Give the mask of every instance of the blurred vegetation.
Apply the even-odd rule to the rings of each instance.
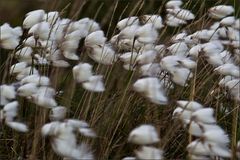
[[[186,134],[182,134],[186,131],[179,127],[179,123],[169,122],[170,116],[163,117],[159,115],[171,115],[173,108],[173,104],[164,110],[155,105],[149,103],[144,99],[132,91],[125,92],[128,96],[121,98],[125,91],[120,89],[127,84],[132,75],[126,71],[122,74],[118,74],[122,70],[119,65],[113,67],[108,74],[112,83],[108,84],[107,91],[102,94],[98,95],[85,92],[79,86],[76,90],[77,94],[74,95],[70,106],[89,106],[90,110],[95,112],[87,112],[86,117],[80,117],[89,120],[91,124],[95,124],[98,135],[103,135],[95,144],[99,151],[95,155],[106,155],[102,158],[121,159],[127,152],[130,156],[134,146],[126,145],[126,141],[129,129],[134,127],[139,124],[148,122],[158,125],[158,130],[160,131],[160,135],[164,135],[163,140],[165,148],[167,158],[173,157],[178,158],[183,158],[186,154],[183,144],[185,145]],[[0,25],[7,22],[14,26],[21,25],[26,13],[36,9],[43,9],[47,11],[58,11],[62,13],[62,17],[68,17],[74,19],[79,19],[84,17],[88,17],[94,19],[100,23],[107,36],[111,37],[115,30],[115,26],[118,21],[130,15],[157,14],[165,15],[163,7],[167,0],[0,0]],[[196,14],[198,18],[204,14],[211,7],[216,4],[230,4],[234,6],[236,10],[235,15],[239,17],[240,0],[186,0],[183,7],[188,8]],[[13,141],[19,137],[12,138],[11,134],[3,136],[10,139],[0,146],[10,146],[16,144],[12,147],[22,152],[26,156],[28,151],[35,152],[41,152],[46,159],[51,159],[48,152],[51,152],[50,145],[46,150],[35,148],[32,144],[38,144],[33,142],[29,143],[29,139],[40,135],[36,134],[30,133],[25,136],[17,143]],[[215,100],[209,99],[206,94],[216,81],[209,83],[209,88],[205,86],[199,91],[199,97],[205,97],[206,101],[201,101],[211,106]],[[179,90],[179,92],[173,93],[171,98],[175,100],[175,97],[188,98],[190,87],[184,89],[180,87],[173,91]],[[120,104],[118,110],[124,110],[124,117],[119,127],[114,128],[120,118],[115,109],[116,104]],[[165,39],[167,35],[172,35],[178,31],[172,28],[168,27],[163,35]],[[83,107],[74,113],[74,118],[79,118],[80,113],[84,114]],[[46,110],[40,111],[36,109],[28,110],[31,113],[46,114]],[[223,117],[219,124],[225,123],[229,117],[222,115],[216,115],[220,118]],[[26,119],[30,120],[34,119],[33,115],[27,114],[26,111],[21,111],[27,115]],[[69,83],[64,82],[63,88],[71,88],[69,79]],[[229,107],[234,104],[229,103],[228,99],[224,100],[224,104]],[[101,117],[101,119],[95,119],[91,120],[91,116]],[[41,123],[34,127],[40,131]],[[1,56],[1,65],[4,61],[4,56]],[[122,105],[122,100],[126,101],[126,106]],[[201,29],[201,25],[197,24],[195,26]],[[12,148],[12,154],[16,157],[14,150]],[[201,6],[205,6],[204,10],[200,10]],[[113,127],[116,133],[112,135]],[[5,134],[11,131],[5,129]],[[231,126],[231,124],[224,124],[224,126]],[[94,110],[97,105],[100,109]],[[109,143],[110,138],[115,140]],[[199,77],[199,84],[202,80]],[[23,104],[27,103],[23,99]],[[62,79],[61,75],[57,78]],[[200,100],[204,100],[203,99],[196,97]],[[230,132],[230,128],[226,130]],[[4,152],[8,152],[7,148]],[[101,69],[106,71],[106,68]],[[31,107],[28,102],[28,107]]]
[[[159,13],[163,5],[167,0],[0,0],[0,24],[7,22],[14,26],[21,25],[23,19],[26,13],[33,10],[38,9],[43,9],[47,11],[54,11],[52,10],[62,11],[64,8],[64,13],[63,17],[68,17],[76,19],[84,17],[89,17],[95,19],[102,24],[103,29],[107,29],[110,20],[112,19],[113,24],[117,23],[123,11],[124,11],[122,17],[126,17],[130,15],[138,15]],[[201,5],[203,4],[208,8],[218,3],[225,4],[230,4],[234,6],[236,10],[239,10],[240,2],[240,0],[189,0],[185,0],[185,6],[188,6],[194,13],[198,12]],[[116,11],[113,16],[114,7],[117,5]],[[239,17],[239,11],[235,12]]]

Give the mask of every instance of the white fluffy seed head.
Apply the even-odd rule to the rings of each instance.
[[[231,152],[228,148],[227,146],[223,146],[215,143],[207,142],[207,143],[205,142],[209,149],[212,155],[218,156],[226,158],[230,158],[232,156]]]
[[[144,51],[136,58],[136,62],[139,64],[147,64],[151,63],[156,59],[157,53],[155,50],[146,50],[148,51]]]
[[[138,58],[138,53],[136,52],[127,52],[123,53],[121,56],[120,54],[120,58],[119,56],[120,60],[124,62],[125,63],[131,64],[130,63],[132,64],[135,60],[136,61],[137,56]]]
[[[55,122],[48,123],[43,126],[41,130],[41,134],[44,136],[53,136],[57,134],[58,128],[60,124],[60,122],[58,121],[53,121]]]
[[[48,77],[44,76],[41,76],[37,74],[33,74],[35,75],[30,75],[26,77],[21,80],[21,84],[23,85],[27,83],[34,83],[41,86],[46,86],[50,85],[50,81]]]
[[[232,6],[224,5],[217,5],[219,6],[215,6],[209,9],[209,14],[212,18],[219,19],[223,18],[233,13],[234,12],[234,8]]]
[[[62,106],[58,106],[56,107],[51,109],[51,113],[50,116],[51,120],[56,121],[62,120],[66,117],[67,109],[67,108]]]
[[[50,37],[49,38],[50,34],[50,27],[49,23],[45,22],[41,22],[39,23],[38,23],[32,26],[28,32],[30,34],[34,34],[32,35],[36,38],[39,38],[43,40],[48,40]]]
[[[159,75],[160,71],[161,73],[161,68],[159,64],[157,63],[151,63],[143,65],[140,67],[140,72],[142,76],[155,76]]]
[[[89,137],[96,137],[97,136],[95,132],[90,128],[79,128],[79,132],[84,136]]]
[[[118,38],[121,39],[134,39],[134,37],[136,33],[137,29],[141,28],[140,27],[139,25],[132,25],[125,27],[119,34]]]
[[[70,60],[79,60],[79,57],[74,53],[76,52],[71,51],[67,51],[67,50],[63,52],[64,57]]]
[[[10,74],[20,73],[21,72],[27,67],[27,63],[25,62],[21,62],[17,63],[11,66],[10,70]]]
[[[177,100],[177,105],[184,109],[185,109],[189,110],[193,112],[203,108],[203,107],[204,106],[199,103],[195,101],[189,101],[183,100],[179,100],[178,102]]]
[[[79,83],[89,80],[89,78],[93,75],[92,72],[92,65],[91,65],[87,63],[79,63],[78,65],[74,66],[72,72],[73,70],[73,76],[76,81],[77,82]]]
[[[177,107],[173,112],[173,118],[175,118],[175,117],[180,119],[183,123],[188,124],[190,121],[192,113],[193,112],[186,109],[180,108],[182,107]]]
[[[78,129],[81,128],[89,128],[89,124],[86,122],[82,120],[72,119],[68,119],[64,121],[68,124],[66,125],[69,125],[74,128]]]
[[[166,24],[169,26],[174,27],[178,27],[179,26],[187,23],[188,22],[184,20],[176,17],[170,14],[167,14],[166,20]]]
[[[25,47],[19,50],[15,53],[19,58],[31,58],[31,54],[33,51],[31,47]]]
[[[159,78],[152,77],[148,77],[146,78],[138,79],[133,85],[133,89],[137,92],[141,93],[142,94],[152,102],[158,104],[166,105],[168,103],[168,99],[165,94],[165,91],[162,85],[158,79]]]
[[[175,83],[181,86],[187,86],[187,80],[191,78],[192,78],[192,74],[190,70],[186,68],[174,68],[170,70],[171,76],[171,80]]]
[[[192,116],[192,120],[196,122],[200,122],[209,124],[213,124],[217,122],[216,121],[213,115],[214,114],[214,110],[211,108],[202,108],[204,109],[200,109],[194,112],[193,112]]]
[[[231,63],[228,63],[224,64],[214,69],[214,71],[215,71],[223,75],[228,76],[228,75],[231,76],[236,77],[240,77],[240,67],[237,66]]]
[[[6,121],[13,121],[13,119],[17,116],[18,106],[18,102],[16,101],[12,101],[14,102],[11,102],[5,105],[3,109],[3,116],[5,116],[1,118],[5,118]]]
[[[158,160],[163,159],[163,155],[162,157],[163,151],[154,147],[142,146],[139,150],[135,150],[136,157],[139,159],[145,160],[149,159],[154,160]]]
[[[195,19],[195,15],[190,11],[185,9],[176,8],[174,9],[167,9],[167,12],[175,16],[180,19],[185,20],[191,20]]]
[[[15,130],[21,132],[28,132],[29,130],[26,124],[19,122],[8,122],[7,120],[6,125]]]
[[[222,26],[230,26],[234,24],[235,22],[235,17],[233,16],[228,16],[230,17],[226,17],[221,20],[220,23]]]
[[[45,14],[44,10],[36,10],[32,11],[26,14],[26,17],[23,22],[23,28],[29,29],[30,28],[36,24],[42,21],[43,21],[44,15]]]
[[[126,27],[132,25],[138,25],[139,24],[139,20],[138,17],[132,16],[134,17],[130,17],[123,19],[117,23],[117,28],[120,30],[122,30]]]
[[[160,28],[164,27],[162,20],[162,17],[158,15],[145,15],[141,17],[141,19],[144,24],[148,23],[153,24],[153,27],[157,29],[162,29]]]
[[[158,33],[154,27],[155,26],[151,23],[147,23],[149,24],[146,24],[140,27],[136,30],[136,32],[135,36],[138,41],[145,44],[154,43],[155,43],[156,39],[157,41]]]
[[[94,60],[95,61],[101,64],[108,65],[112,65],[116,60],[116,56],[115,52],[111,46],[110,45],[98,46],[94,45],[91,49],[91,50],[88,54],[88,56]]]
[[[4,85],[6,84],[0,86],[1,97],[5,97],[5,98],[10,100],[16,98],[16,94],[15,87],[11,85]]]
[[[92,47],[90,46],[97,45],[104,45],[107,39],[104,35],[104,32],[102,31],[96,31],[94,32],[93,32],[86,37],[85,40],[85,46]]]
[[[129,142],[141,145],[144,145],[156,143],[160,141],[159,136],[158,138],[158,134],[154,126],[150,125],[141,125],[130,132],[128,139]]]
[[[202,137],[203,133],[208,132],[206,131],[217,130],[221,130],[221,127],[215,124],[207,124],[199,122],[195,123],[197,122],[192,121],[189,126],[188,133],[189,131],[189,134],[199,137]]]
[[[176,8],[180,8],[180,6],[184,3],[180,0],[172,0],[168,1],[165,5],[166,8],[171,9],[169,8],[173,9]]]
[[[86,82],[82,83],[82,87],[87,90],[89,91],[96,92],[102,92],[106,89],[105,88],[102,78],[103,80],[103,76],[99,75],[94,75],[96,76],[91,76]]]
[[[26,97],[31,96],[36,93],[37,93],[38,89],[38,88],[36,83],[28,83],[26,84],[25,84],[19,87],[17,91],[17,94],[20,96]]]
[[[42,107],[49,108],[53,108],[57,106],[57,103],[55,99],[50,97],[42,96],[43,95],[34,94],[33,96],[32,94],[32,99],[35,104],[40,106]]]
[[[56,23],[59,18],[59,12],[55,11],[51,11],[53,12],[47,12],[49,13],[45,14],[43,19],[48,22],[48,23],[52,25]]]
[[[210,130],[209,130],[203,133],[203,137],[205,141],[210,141],[210,142],[225,146],[230,142],[228,135],[223,131],[225,130],[219,129],[212,130],[214,129]]]
[[[189,145],[188,143],[187,149],[189,153],[196,155],[208,155],[212,152],[210,152],[208,146],[204,143],[199,142],[201,141],[196,140],[194,141],[192,141]]]

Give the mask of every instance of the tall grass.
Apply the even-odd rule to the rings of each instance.
[[[50,77],[52,87],[57,91],[56,99],[59,105],[67,107],[67,117],[84,120],[89,123],[97,134],[95,139],[87,139],[80,136],[78,138],[88,144],[93,151],[95,158],[100,160],[111,159],[121,159],[126,156],[134,155],[133,151],[139,147],[127,142],[128,136],[131,130],[142,124],[153,124],[156,128],[162,140],[155,146],[163,148],[165,159],[186,159],[188,153],[185,146],[194,139],[183,126],[178,119],[173,119],[172,114],[176,106],[176,101],[181,99],[188,100],[194,100],[200,102],[205,106],[211,106],[215,111],[215,116],[219,125],[229,134],[231,141],[231,149],[235,152],[238,139],[240,139],[239,119],[239,102],[232,100],[228,95],[224,95],[225,90],[220,87],[218,83],[223,77],[213,71],[214,67],[207,63],[205,59],[201,57],[197,60],[197,67],[193,73],[193,78],[189,81],[188,86],[184,87],[174,84],[174,88],[168,91],[169,105],[158,105],[150,102],[140,94],[134,91],[132,86],[137,79],[141,76],[137,70],[129,71],[123,69],[123,63],[119,60],[115,63],[111,65],[104,65],[96,63],[87,56],[88,49],[81,46],[78,53],[81,62],[87,62],[93,65],[93,70],[96,75],[100,74],[104,76],[105,91],[101,93],[96,93],[88,91],[82,88],[80,84],[75,82],[72,73],[72,67],[60,68],[44,65],[38,68],[42,75]],[[20,106],[19,116],[30,128],[29,132],[25,133],[20,133],[13,130],[6,126],[2,122],[0,133],[0,159],[29,159],[33,160],[38,159],[48,160],[53,159],[63,159],[52,151],[50,143],[51,139],[43,138],[41,134],[41,129],[43,125],[50,121],[49,116],[50,109],[39,107],[35,104],[22,97],[17,97]],[[75,1],[56,1],[41,3],[42,7],[48,11],[53,10],[57,10],[61,13],[61,17],[68,17],[73,20],[89,17],[99,22],[107,37],[109,39],[118,32],[116,26],[117,22],[121,19],[131,16],[139,16],[147,14],[159,14],[165,17],[166,13],[164,5],[167,1],[115,1],[111,2],[107,1],[87,1],[83,0]],[[197,16],[196,20],[180,27],[169,27],[166,25],[161,30],[158,39],[159,43],[169,46],[171,37],[181,31],[185,30],[192,33],[198,30],[209,27],[213,20],[206,16],[208,9],[214,5],[221,4],[232,3],[227,1],[193,1],[189,0],[184,3],[183,7],[191,10]],[[16,80],[9,73],[9,69],[17,60],[9,52],[15,53],[16,50],[11,51],[5,50],[0,48],[0,56],[1,66],[0,70],[1,84],[10,84]],[[239,17],[239,8],[237,8],[237,1],[234,1],[236,9],[236,17]],[[71,60],[71,66],[78,64]],[[18,23],[18,18],[23,19],[23,17],[18,17],[16,21]],[[234,154],[233,159],[237,159]]]

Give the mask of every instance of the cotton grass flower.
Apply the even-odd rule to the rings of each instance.
[[[199,122],[195,123],[197,122],[192,121],[189,125],[188,133],[194,136],[198,137],[202,137],[204,133],[205,133],[212,130],[222,130],[221,127],[215,124],[207,124]]]
[[[240,96],[239,92],[240,84],[240,79],[232,79],[234,80],[230,80],[225,83],[225,88],[226,86],[230,94],[230,95],[234,96],[232,98],[238,101],[240,101]]]
[[[125,27],[133,25],[138,25],[139,24],[139,20],[138,17],[134,16],[132,17],[130,17],[123,19],[117,23],[117,27],[119,30],[123,30]]]
[[[8,122],[7,120],[6,125],[15,130],[21,132],[28,132],[29,130],[27,126],[23,123],[19,122],[12,122],[14,121],[10,122]]]
[[[219,19],[223,18],[233,13],[234,12],[234,8],[232,6],[224,5],[217,5],[219,6],[215,6],[209,9],[209,14],[212,18]]]
[[[222,129],[216,129],[218,130],[214,129],[216,130],[209,130],[203,133],[203,137],[205,141],[209,141],[220,145],[224,145],[223,146],[228,144],[230,141],[228,135],[226,134],[225,133]]]
[[[187,34],[186,32],[182,32],[182,33],[177,34],[172,37],[171,40],[171,41],[175,43],[178,42],[185,40],[183,39],[186,38]]]
[[[22,79],[20,83],[22,84],[20,85],[23,85],[27,83],[34,83],[41,86],[49,86],[50,84],[50,80],[49,78],[45,76],[41,76],[37,74],[32,74],[34,75],[30,75]]]
[[[111,46],[109,45],[99,46],[95,45],[91,47],[89,53],[88,51],[88,56],[95,61],[101,64],[107,65],[111,65],[116,61],[116,57],[115,52]]]
[[[141,20],[144,24],[149,23],[153,24],[153,27],[157,29],[160,29],[164,27],[162,20],[162,17],[158,15],[143,15],[145,16],[141,16],[140,20],[141,18]]]
[[[6,121],[13,121],[13,120],[17,115],[18,107],[19,105],[17,101],[14,101],[9,103],[5,105],[4,106],[3,111],[3,115]]]
[[[174,9],[167,9],[167,12],[175,16],[180,19],[185,20],[191,20],[195,18],[195,16],[192,12],[191,14],[191,11],[184,9],[176,8]]]
[[[190,101],[182,100],[178,100],[177,103],[177,105],[184,109],[185,109],[189,110],[193,112],[203,108],[203,107],[204,106],[199,103],[195,101]]]
[[[38,88],[36,83],[29,83],[25,84],[21,86],[17,89],[17,94],[20,96],[26,97],[31,96],[36,93],[37,93]]]
[[[235,17],[234,16],[231,16],[223,18],[220,22],[220,25],[225,26],[230,26],[234,24],[235,22]]]
[[[47,135],[52,136],[57,134],[57,129],[60,124],[60,122],[59,121],[55,121],[44,125],[41,130],[41,134],[44,136],[49,136]]]
[[[200,53],[202,49],[202,45],[200,44],[198,44],[194,46],[189,50],[189,54],[191,57],[198,58],[199,54]]]
[[[193,112],[192,116],[192,120],[197,122],[201,122],[209,124],[214,123],[216,123],[216,121],[214,117],[213,116],[214,110],[211,108],[202,108],[204,109],[200,109],[194,112]]]
[[[199,155],[209,155],[210,153],[210,152],[206,144],[204,144],[198,141],[194,141],[192,142],[189,144],[188,144],[187,148],[188,152],[192,153],[190,154]]]
[[[166,18],[166,22],[167,26],[176,27],[180,26],[181,25],[186,24],[188,23],[184,20],[176,17],[170,14],[167,14]]]
[[[79,129],[83,129],[81,128],[87,125],[81,121],[77,120],[67,120],[63,122],[55,121],[54,121],[43,126],[41,132],[43,136],[50,136],[52,149],[59,155],[65,158],[78,159],[93,159],[93,156],[87,145],[83,143],[78,143],[76,137],[75,133],[76,131],[80,131]],[[90,129],[88,130],[85,130],[81,132],[84,132],[86,135],[88,131],[89,135],[90,135]],[[92,135],[94,133],[92,132],[91,132]]]
[[[6,49],[14,49],[19,45],[20,39],[19,37],[22,35],[22,29],[19,27],[12,28],[8,23],[4,23],[1,27],[0,25],[0,34],[1,32],[0,41],[0,47]]]
[[[224,64],[214,69],[214,71],[215,71],[223,75],[227,76],[227,75],[236,77],[240,77],[240,69],[239,67],[235,65],[230,63],[231,64],[226,63],[228,64]]]
[[[92,65],[91,65],[87,63],[79,63],[79,64],[73,67],[73,76],[75,80],[79,83],[81,82],[88,81],[91,76],[93,76],[92,69]]]
[[[169,9],[180,8],[180,6],[184,3],[180,0],[172,0],[168,1],[165,5],[165,7]]]
[[[25,62],[21,62],[17,63],[11,66],[10,70],[10,74],[20,73],[21,72],[27,67],[27,63]]]
[[[131,131],[131,133],[129,135],[128,140],[129,142],[141,145],[144,145],[151,144],[159,142],[160,139],[158,138],[158,134],[155,128],[151,125],[142,125],[138,127]]]
[[[94,92],[103,92],[105,89],[103,82],[103,76],[99,75],[94,75],[96,76],[92,76],[88,79],[89,80],[82,83],[82,87],[87,90]]]
[[[119,56],[119,59],[125,63],[126,64],[133,64],[136,60],[138,56],[138,53],[136,52],[126,52]]]
[[[181,86],[183,86],[187,85],[187,80],[190,78],[192,78],[192,74],[190,70],[185,68],[174,68],[170,70],[171,76],[171,80],[175,83]]]
[[[55,94],[56,94],[55,90],[49,87],[47,87],[41,86],[43,87],[39,87],[35,93],[30,96],[30,98],[36,105],[47,108],[52,108],[57,107],[57,103],[55,99],[54,98]]]
[[[67,111],[66,107],[61,106],[57,106],[57,107],[51,109],[52,114],[51,112],[50,116],[51,120],[56,121],[58,121],[63,120],[66,116]]]
[[[203,143],[199,141],[195,140],[196,141],[191,142],[188,146],[187,148],[190,153],[196,155],[203,155],[218,156],[226,158],[230,158],[231,156],[231,154],[229,150],[225,147],[220,146],[214,143],[203,142]]]
[[[136,35],[135,33],[136,40],[142,43],[146,44],[150,43],[154,43],[157,39],[158,33],[154,27],[154,26],[151,22],[150,24],[146,24],[140,27],[136,30]]]
[[[154,160],[158,160],[163,159],[163,155],[162,157],[163,151],[154,147],[142,146],[139,150],[135,150],[136,157],[141,160],[150,159]]]
[[[46,40],[51,37],[49,37],[50,35],[50,27],[49,23],[45,22],[41,22],[39,23],[38,23],[32,26],[29,31],[28,33],[30,34],[34,34],[32,35],[36,38],[39,38],[43,40]]]
[[[173,118],[178,118],[185,124],[189,124],[192,114],[192,111],[187,110],[180,107],[177,107],[173,112]]]
[[[96,31],[94,32],[93,32],[86,37],[85,40],[85,44],[84,42],[85,46],[101,45],[104,45],[107,39],[107,38],[104,37],[104,35],[103,31]]]
[[[187,47],[186,43],[182,42],[178,42],[173,44],[167,48],[172,55],[178,55],[182,56],[186,55],[187,51],[189,50],[188,45]]]
[[[139,25],[132,25],[125,27],[119,34],[118,38],[121,39],[134,39],[134,37],[136,34],[137,29],[141,28],[140,27]],[[148,26],[151,25],[150,23]],[[141,31],[140,29],[139,33]]]
[[[148,76],[152,77],[150,76],[155,76],[159,75],[162,70],[161,69],[160,64],[156,63],[147,63],[149,64],[142,65],[140,68],[140,72],[142,76]]]
[[[10,102],[5,105],[4,106],[2,110],[0,110],[0,120],[4,122],[5,122],[6,125],[11,128],[19,132],[28,132],[29,129],[28,129],[27,125],[21,122],[19,122],[15,121],[15,119],[18,115],[17,110],[18,112],[19,103],[16,101],[12,101],[14,102]]]
[[[133,89],[138,92],[143,94],[146,97],[152,102],[158,104],[166,105],[168,103],[168,99],[165,94],[165,91],[162,84],[161,84],[157,78],[153,77],[149,77],[147,78],[143,78],[136,81],[133,85]]]
[[[16,57],[17,57],[21,60],[20,61],[28,62],[28,63],[32,62],[32,53],[33,51],[31,47],[25,47],[19,50],[15,53]]]
[[[56,24],[59,18],[59,12],[55,11],[50,11],[52,12],[49,12],[45,14],[43,19],[46,21],[51,25],[55,24],[55,22]]]
[[[154,62],[155,58],[156,60],[157,54],[156,50],[146,50],[148,51],[144,51],[140,54],[139,55],[138,57],[137,55],[136,62],[139,64],[146,64]]]
[[[12,100],[16,98],[16,94],[15,87],[12,85],[6,85],[4,84],[0,86],[0,94],[1,92],[0,96],[1,100],[0,98],[0,105],[5,105],[11,101]]]
[[[30,28],[36,24],[42,21],[43,21],[45,12],[44,10],[35,10],[33,11],[32,11],[26,14],[25,18],[23,22],[23,28],[29,29]]]

